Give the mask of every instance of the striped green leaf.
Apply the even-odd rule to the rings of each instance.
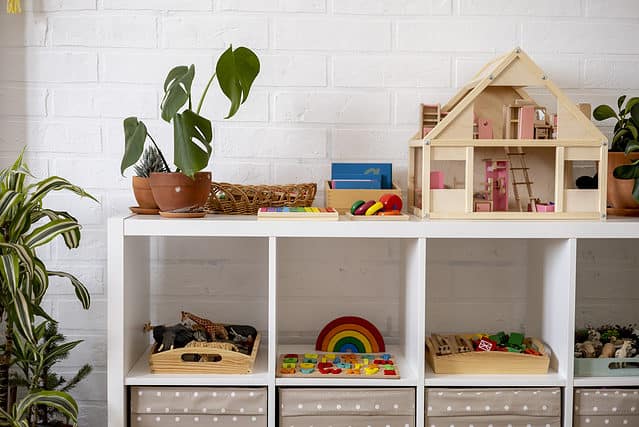
[[[38,227],[25,237],[24,244],[32,248],[34,248],[45,244],[49,242],[59,235],[70,232],[75,229],[77,230],[81,227],[77,222],[69,219],[58,219]]]
[[[66,246],[70,249],[77,248],[79,245],[81,237],[80,229],[76,228],[68,232],[62,233]],[[77,223],[77,219],[68,213],[63,211],[56,211],[48,209],[43,209],[39,211],[43,216],[47,216],[50,220],[63,219],[68,219],[73,221]]]
[[[64,190],[70,191],[83,197],[87,197],[97,202],[95,198],[81,188],[72,184],[66,179],[56,176],[52,176],[41,181],[30,185],[27,189],[33,189],[33,192],[28,200],[29,203],[39,202],[50,192]]]
[[[48,288],[49,282],[46,266],[44,264],[40,259],[36,258],[34,260],[33,291],[33,295],[36,300],[41,300],[44,296]]]
[[[82,339],[77,341],[67,342],[58,345],[54,348],[47,351],[43,361],[45,365],[50,363],[54,361],[59,357],[64,355],[64,354],[69,352],[82,342]],[[56,339],[58,337],[52,337],[52,339]]]
[[[11,212],[11,208],[21,201],[23,197],[23,194],[12,190],[8,190],[0,195],[0,223],[1,225]]]
[[[55,409],[64,415],[68,417],[73,424],[77,424],[78,406],[75,400],[67,393],[56,391],[38,391],[40,392],[31,393],[24,397],[15,407],[15,415],[17,419],[21,419],[29,414],[31,408],[36,405],[44,405]]]
[[[32,249],[28,247],[21,244],[14,243],[0,242],[0,249],[3,248],[8,249],[11,251],[15,252],[23,266],[25,267],[29,275],[33,275],[34,271],[34,261],[35,255]]]
[[[35,344],[36,341],[33,330],[33,315],[29,301],[21,291],[19,291],[14,295],[13,302],[13,313],[10,313],[10,317],[12,315],[12,320],[20,333],[30,342]]]
[[[0,256],[0,274],[2,278],[9,288],[13,296],[18,290],[20,283],[20,271],[19,260],[17,256],[13,253],[9,254]]]
[[[90,294],[86,288],[76,277],[71,274],[65,272],[57,271],[48,271],[49,276],[55,276],[59,277],[68,278],[75,289],[75,293],[77,297],[81,302],[84,309],[88,309],[90,306]]]
[[[27,231],[33,222],[31,214],[36,206],[35,204],[23,204],[13,217],[11,223],[9,230],[9,235],[11,240],[16,240]]]

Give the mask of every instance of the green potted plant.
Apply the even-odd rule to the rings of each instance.
[[[143,210],[152,210],[157,211],[158,206],[154,199],[150,185],[150,175],[155,172],[160,173],[168,172],[169,168],[167,163],[159,149],[154,144],[146,147],[138,163],[133,166],[135,174],[132,178],[132,185],[135,197],[139,208]]]
[[[211,122],[200,115],[201,108],[212,82],[216,77],[221,90],[231,103],[227,119],[232,117],[247,99],[252,85],[260,70],[259,58],[249,48],[241,47],[234,49],[230,46],[219,58],[216,65],[216,71],[210,78],[196,106],[193,106],[191,89],[195,74],[195,66],[178,66],[170,70],[164,82],[164,96],[160,106],[162,119],[173,124],[174,163],[176,168],[175,172],[150,173],[150,185],[155,200],[162,211],[166,211],[203,206],[210,192],[211,176],[210,172],[200,172],[208,165],[212,151],[211,145],[213,136]],[[124,119],[125,149],[121,165],[121,172],[136,163],[142,154],[147,137],[157,146],[148,132],[146,125],[135,116]]]
[[[0,171],[0,320],[5,341],[0,346],[0,425],[28,426],[36,407],[40,405],[54,407],[63,412],[75,424],[77,417],[77,404],[68,393],[60,391],[31,391],[20,401],[14,404],[9,401],[10,378],[8,369],[16,360],[18,346],[30,348],[34,356],[32,363],[37,364],[42,361],[38,348],[38,333],[44,322],[55,322],[44,309],[42,303],[49,286],[49,277],[54,276],[69,279],[84,310],[90,307],[90,296],[84,285],[72,274],[62,271],[49,270],[38,254],[39,249],[60,236],[69,249],[78,248],[80,241],[80,223],[68,212],[45,208],[45,196],[54,191],[68,191],[95,200],[91,195],[62,178],[54,176],[29,184],[26,180],[32,177],[21,154],[11,167]]]
[[[639,151],[639,97],[634,97],[627,100],[625,94],[617,100],[618,111],[607,105],[599,105],[593,112],[593,117],[599,121],[610,119],[616,119],[613,136],[608,155],[608,168],[607,191],[608,215],[639,215],[639,157],[636,152]]]

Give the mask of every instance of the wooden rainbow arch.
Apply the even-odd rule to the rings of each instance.
[[[343,316],[335,319],[327,324],[321,331],[316,342],[316,351],[335,352],[370,353],[376,353],[385,352],[385,345],[383,337],[377,328],[370,322],[362,318],[354,316]]]

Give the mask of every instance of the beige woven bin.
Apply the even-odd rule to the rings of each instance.
[[[211,192],[204,209],[210,213],[218,213],[230,215],[256,215],[260,207],[311,207],[317,191],[317,184],[311,183],[284,185],[244,185],[213,182],[211,186]]]

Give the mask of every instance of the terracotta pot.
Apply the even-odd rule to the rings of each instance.
[[[181,173],[151,173],[150,180],[151,189],[155,200],[161,211],[169,211],[192,207],[203,207],[207,200],[210,192],[211,182],[211,172],[198,172],[192,179]]]
[[[608,152],[608,169],[607,192],[608,215],[626,215],[639,216],[639,204],[632,198],[632,192],[634,184],[634,180],[617,179],[613,175],[613,171],[617,166],[630,163],[630,159],[635,159],[639,158],[639,154],[632,154],[628,159],[623,152]]]
[[[145,209],[157,209],[158,207],[153,196],[152,191],[150,185],[149,178],[144,177],[132,176],[132,183],[134,195],[139,207]]]

